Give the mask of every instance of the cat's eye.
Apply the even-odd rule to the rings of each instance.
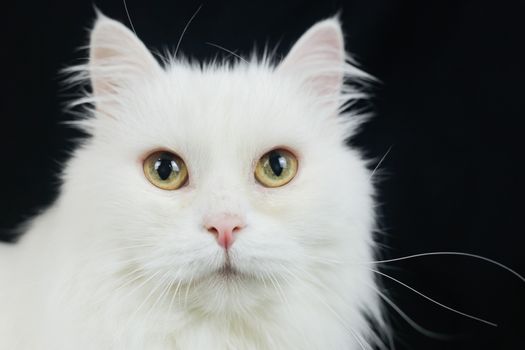
[[[259,160],[256,166],[255,173],[255,177],[264,187],[279,187],[284,185],[291,181],[297,173],[298,165],[297,158],[290,152],[283,149],[275,149],[263,155]]]
[[[188,172],[185,163],[180,157],[173,153],[165,151],[151,153],[144,161],[143,166],[145,177],[155,186],[164,190],[175,190],[180,188],[187,182],[188,176]]]

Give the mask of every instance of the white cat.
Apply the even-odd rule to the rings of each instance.
[[[322,20],[306,32],[280,64],[273,65],[268,58],[230,63],[196,64],[170,58],[163,69],[137,37],[122,24],[100,15],[91,33],[89,63],[76,69],[76,80],[89,79],[94,91],[79,102],[94,107],[79,124],[93,136],[78,149],[64,170],[61,195],[54,205],[32,221],[20,241],[14,246],[0,245],[0,349],[76,349],[193,349],[369,349],[378,338],[371,329],[370,320],[382,321],[373,273],[362,264],[374,258],[374,193],[370,172],[359,152],[344,145],[359,124],[359,116],[340,112],[362,95],[354,84],[367,76],[348,63],[338,19]]]

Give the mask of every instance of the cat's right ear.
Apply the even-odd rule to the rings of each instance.
[[[89,54],[89,63],[88,67],[93,93],[96,98],[102,101],[108,96],[118,94],[119,90],[137,79],[143,79],[159,71],[161,67],[143,43],[139,40],[135,34],[122,24],[105,16],[97,11],[97,18],[90,35]]]

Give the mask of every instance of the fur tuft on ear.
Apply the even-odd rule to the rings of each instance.
[[[345,78],[352,78],[354,83],[360,84],[363,79],[373,79],[368,75],[350,63],[350,59],[346,55],[344,47],[344,40],[340,21],[335,17],[318,22],[303,34],[277,68],[277,73],[289,76],[314,94],[317,100],[335,109],[344,109],[349,102],[365,97],[364,93],[360,92],[357,86],[344,86]]]
[[[303,82],[316,91],[317,94],[328,97],[340,92],[343,84],[343,68],[345,64],[345,56],[343,35],[338,19],[332,18],[320,22],[311,27],[295,44],[279,66],[278,71],[282,73],[304,78]]]
[[[117,93],[120,89],[134,80],[150,76],[160,69],[160,66],[144,44],[139,40],[135,34],[122,24],[105,16],[97,11],[98,16],[90,36],[88,69],[92,86],[94,96],[98,98]]]

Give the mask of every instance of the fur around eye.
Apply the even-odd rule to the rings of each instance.
[[[180,157],[173,153],[165,151],[159,151],[151,154],[146,158],[143,164],[144,173],[149,182],[160,189],[169,190],[176,190],[183,186],[187,182],[188,174],[186,165]]]
[[[275,149],[263,155],[259,160],[256,166],[255,173],[255,177],[259,183],[266,187],[274,188],[283,186],[290,182],[296,175],[298,168],[298,162],[296,157],[290,152],[283,149]]]

